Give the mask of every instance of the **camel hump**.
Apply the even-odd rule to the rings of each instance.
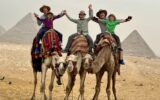
[[[51,29],[47,31],[42,38],[42,45],[43,53],[42,51],[43,55],[49,55],[47,56],[52,55],[53,52],[58,52],[56,53],[61,54],[61,45],[60,40],[56,32],[52,29]]]
[[[74,53],[79,51],[83,53],[88,53],[89,49],[87,40],[85,36],[83,35],[77,35],[74,39],[71,45],[71,48],[70,49],[71,53]]]

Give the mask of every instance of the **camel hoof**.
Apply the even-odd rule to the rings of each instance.
[[[33,97],[29,100],[36,100],[36,97],[35,96],[31,96]]]
[[[64,100],[68,100],[65,96]]]
[[[41,100],[47,100],[47,96],[46,95],[43,97],[41,97]]]

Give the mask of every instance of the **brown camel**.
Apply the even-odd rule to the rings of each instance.
[[[98,96],[100,92],[101,82],[102,77],[105,71],[109,72],[108,73],[108,75],[107,86],[106,91],[108,99],[109,100],[110,100],[110,93],[111,95],[110,91],[111,79],[113,80],[113,92],[116,100],[117,100],[116,94],[115,83],[116,76],[115,63],[116,58],[115,60],[113,54],[112,42],[112,38],[108,35],[106,35],[102,37],[96,49],[98,49],[98,53],[96,55],[94,60],[91,64],[91,66],[93,73],[96,73],[96,82],[95,93],[93,99],[94,100],[98,100]]]

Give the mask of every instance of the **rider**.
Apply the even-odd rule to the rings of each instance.
[[[129,17],[127,18],[123,20],[124,19],[120,20],[117,20],[115,15],[114,14],[110,14],[108,17],[108,19],[99,19],[99,21],[100,21],[104,24],[106,28],[106,32],[109,33],[107,32],[111,33],[111,34],[115,39],[117,42],[118,48],[121,52],[121,57],[119,61],[119,64],[125,64],[122,56],[122,51],[123,51],[121,47],[121,43],[119,38],[120,37],[115,34],[115,30],[116,26],[120,24],[121,23],[127,22],[131,20],[133,18],[131,16],[127,16]]]
[[[94,48],[96,45],[96,43],[97,45],[99,41],[102,34],[106,32],[106,28],[104,24],[102,23],[100,23],[102,22],[97,19],[103,20],[106,19],[107,13],[107,11],[102,9],[101,9],[97,12],[96,16],[99,18],[93,17],[93,19],[92,20],[97,23],[98,23],[100,27],[101,33],[96,36],[96,39],[94,43]]]
[[[45,5],[41,7],[40,10],[43,14],[40,18],[37,19],[37,23],[39,25],[43,24],[37,35],[37,44],[43,36],[45,32],[49,30],[49,28],[48,30],[49,27],[47,27],[46,28],[46,24],[43,23],[45,22],[41,21],[47,19],[48,15],[48,13],[49,13],[51,8],[48,6]],[[53,16],[53,18],[54,20],[60,18],[64,15],[63,11],[61,14],[54,16],[56,15],[52,14]],[[54,30],[58,35],[60,39],[61,43],[62,41],[62,34],[56,30],[54,29]],[[53,28],[53,23],[52,21],[52,24],[50,23],[52,26],[52,27],[50,25],[50,27]],[[39,16],[36,14],[34,14],[36,18]],[[51,15],[50,13],[49,17]]]
[[[89,45],[89,54],[92,54],[93,42],[93,41],[89,34],[88,33],[88,25],[89,21],[93,18],[93,14],[92,5],[89,5],[88,9],[89,7],[89,17],[87,18],[85,18],[86,14],[84,11],[80,11],[79,15],[79,19],[72,19],[67,13],[66,11],[66,14],[67,18],[71,21],[77,24],[77,33],[73,34],[69,37],[68,42],[65,49],[65,52],[69,52],[69,48],[70,48],[72,43],[75,36],[77,36],[77,34],[79,34],[83,33],[86,38]]]

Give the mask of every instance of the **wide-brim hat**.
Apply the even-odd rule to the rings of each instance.
[[[102,10],[102,9],[98,11],[96,15],[98,17],[100,17],[100,14],[103,13],[104,13],[106,17],[107,15],[107,11],[106,10]]]
[[[86,15],[85,11],[80,11],[79,15],[84,14],[82,15]]]
[[[41,12],[43,12],[43,9],[46,8],[47,8],[49,12],[51,9],[49,6],[45,5],[43,5],[40,9]]]

